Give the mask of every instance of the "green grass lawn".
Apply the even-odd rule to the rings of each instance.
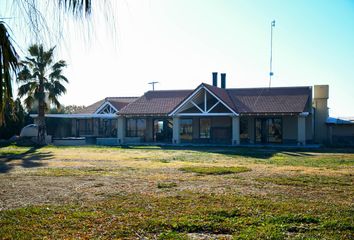
[[[9,146],[0,148],[0,239],[188,239],[354,239],[354,150],[298,150],[235,148],[206,148],[114,147],[56,147],[50,146],[39,148]]]

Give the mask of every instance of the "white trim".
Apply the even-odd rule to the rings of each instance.
[[[52,118],[76,118],[83,119],[92,118],[96,118],[113,119],[118,117],[118,115],[116,114],[46,114],[45,117]],[[37,114],[30,114],[30,117],[35,118],[39,115]]]
[[[233,110],[218,97],[213,93],[209,90],[202,84],[202,85],[195,90],[193,94],[186,99],[171,113],[167,116],[171,116],[176,115],[176,111],[177,112],[189,101],[197,94],[198,94],[201,89],[203,89],[213,96],[215,98],[221,103],[229,110],[233,113],[230,115],[236,115],[236,116],[240,115]],[[203,115],[210,115],[213,113],[205,112],[207,113],[203,113]],[[179,115],[183,116],[184,115],[178,114]]]
[[[233,110],[225,103],[218,97],[213,93],[211,91],[204,87],[205,89],[206,90],[221,103],[231,111],[234,115],[238,116],[239,114],[237,113]]]
[[[303,112],[298,115],[302,117],[307,117],[309,114],[309,112]]]
[[[191,99],[203,88],[203,85],[200,86],[200,87],[196,89],[194,93],[185,100],[180,104],[179,105],[173,112],[168,115],[171,116],[173,115],[179,110]]]
[[[200,112],[204,112],[192,99],[191,102]]]
[[[102,103],[102,105],[93,113],[95,114],[99,114],[99,113],[102,109],[108,105],[116,111],[116,113],[120,112],[108,101],[106,99],[104,103]]]
[[[220,102],[219,100],[218,102],[213,105],[207,112],[208,113],[214,109]]]
[[[204,112],[207,112],[207,95],[205,90],[204,93]]]

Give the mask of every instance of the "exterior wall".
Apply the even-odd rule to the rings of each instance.
[[[335,125],[333,126],[332,127],[332,133],[333,135],[342,136],[354,136],[354,125]]]
[[[354,146],[354,125],[330,125],[328,126],[329,130],[329,140],[331,144],[336,145],[345,145]]]
[[[153,140],[153,119],[151,118],[147,118],[146,121],[146,126],[145,137],[145,141],[150,142],[154,141]]]
[[[283,143],[288,144],[295,144],[297,143],[298,131],[298,116],[284,116],[282,117],[283,127]]]

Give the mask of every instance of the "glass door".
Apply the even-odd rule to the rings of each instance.
[[[255,121],[255,139],[256,143],[266,144],[267,143],[282,143],[282,119],[280,118],[257,118]]]
[[[157,142],[171,142],[172,140],[172,123],[170,120],[166,119],[154,119],[153,124],[153,133],[154,141]]]

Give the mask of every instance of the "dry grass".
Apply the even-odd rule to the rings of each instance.
[[[0,238],[47,238],[51,239],[64,238],[121,238],[132,239],[143,238],[178,239],[213,238],[228,239],[233,238],[248,239],[271,238],[275,239],[296,238],[326,238],[345,239],[353,237],[354,162],[354,155],[350,150],[342,151],[286,151],[273,149],[207,148],[192,148],[188,149],[149,147],[131,148],[99,147],[45,147],[40,149],[12,146],[0,148],[0,232]]]

